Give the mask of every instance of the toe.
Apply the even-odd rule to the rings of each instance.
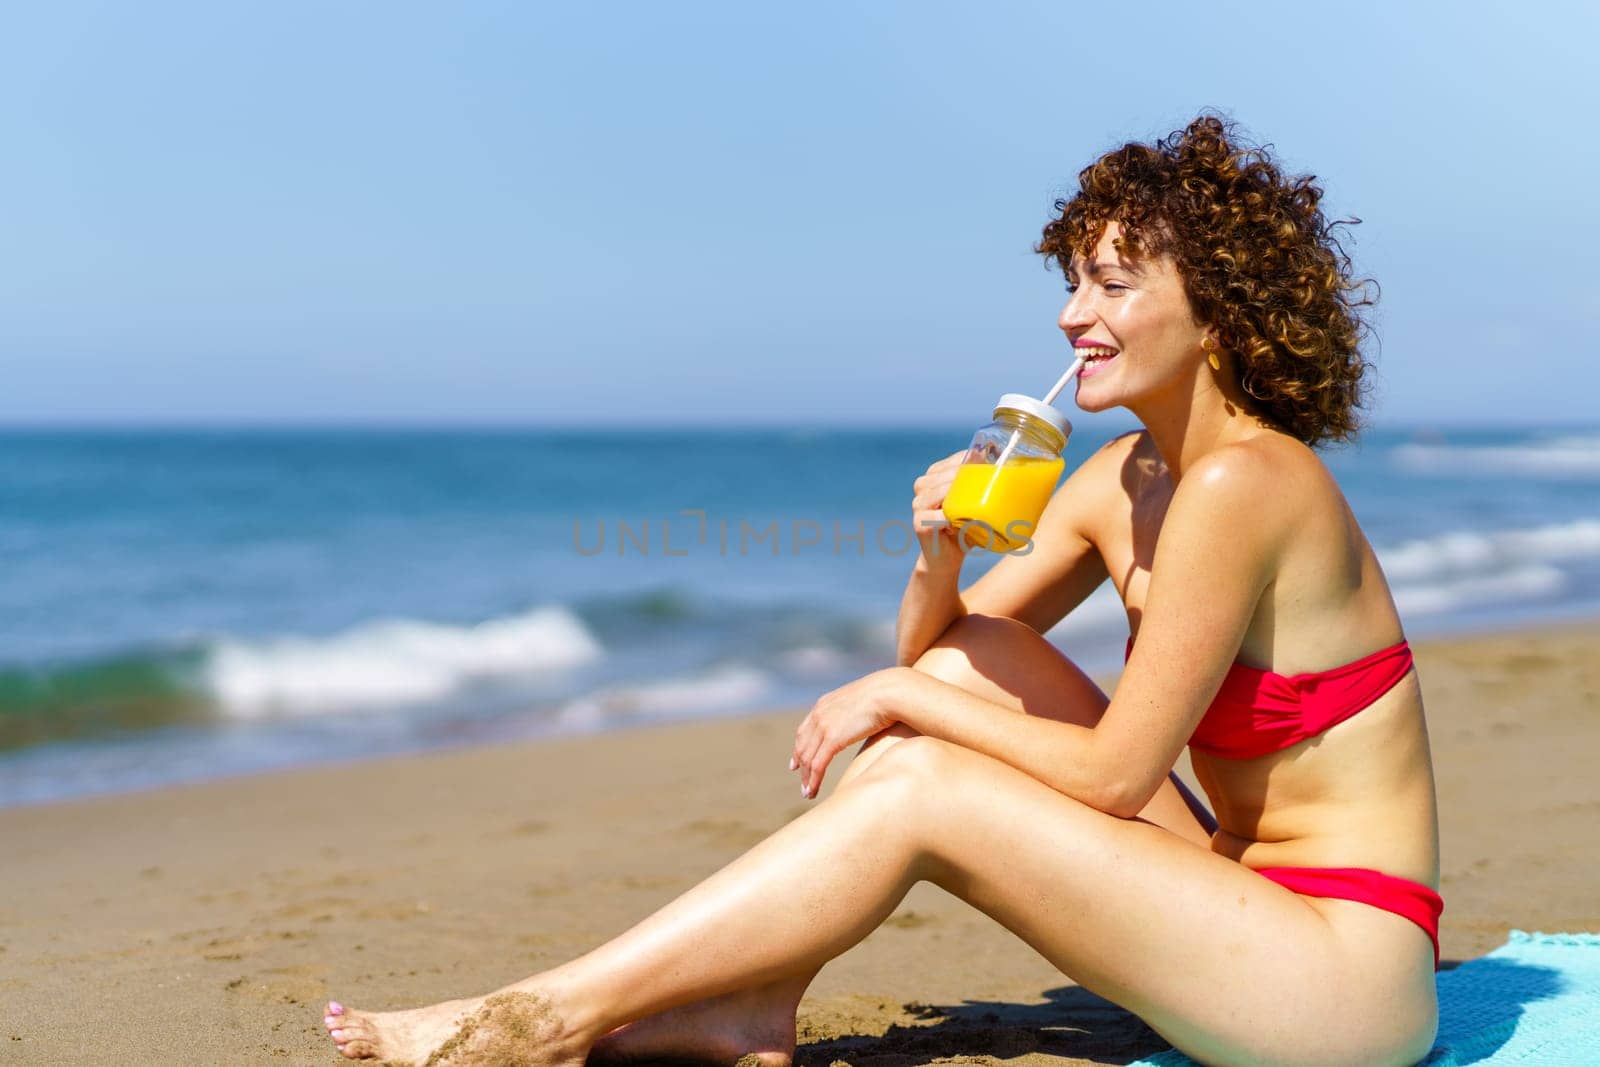
[[[365,1020],[347,1016],[340,1020],[339,1025],[330,1030],[331,1035],[337,1042],[348,1042],[358,1040],[372,1041],[375,1036],[371,1027],[366,1024]]]
[[[339,1002],[330,1000],[327,1004],[325,1014],[335,1016],[341,1015],[345,1013],[345,1009]]]
[[[364,1040],[354,1040],[340,1047],[341,1054],[352,1059],[361,1059],[372,1058],[376,1052],[375,1047],[372,1042]]]

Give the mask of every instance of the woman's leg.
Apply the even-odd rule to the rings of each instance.
[[[1051,643],[1025,624],[1006,617],[970,615],[958,619],[916,662],[915,668],[1016,712],[1086,726],[1096,725],[1109,703],[1109,698],[1082,670]],[[1198,799],[1188,794],[1175,775],[1171,773],[1138,817],[1207,847],[1215,824]],[[902,723],[867,740],[838,784],[843,784],[869,766],[878,753],[916,732]]]
[[[503,1049],[513,1040],[531,1063],[578,1064],[598,1038],[622,1022],[820,966],[871,933],[918,880],[931,881],[995,918],[1082,985],[1133,1010],[1173,1043],[1203,1061],[1325,1064],[1414,1062],[1432,1044],[1434,1013],[1431,941],[1413,923],[1365,905],[1300,897],[1235,863],[1155,826],[1101,813],[992,758],[929,737],[902,740],[853,782],[624,934],[576,960],[507,988],[527,995],[528,1010],[488,1017],[468,1045]],[[398,1048],[379,1024],[354,1013],[345,1052],[422,1060],[432,1048]],[[507,1016],[519,1033],[498,1027]]]
[[[1003,617],[969,615],[955,621],[914,664],[915,668],[1017,712],[1088,726],[1096,724],[1109,702],[1105,693],[1059,649],[1025,624]],[[796,1011],[817,971],[808,969],[754,989],[742,990],[625,1024],[598,1042],[591,1060],[616,1061],[673,1055],[730,1065],[746,1054],[756,1054],[767,1067],[784,1067],[793,1055]],[[1171,776],[1138,817],[1205,846],[1215,825],[1198,801],[1186,798],[1175,775]],[[854,780],[897,741],[917,734],[902,723],[867,740],[834,786],[835,790]]]
[[[1025,624],[1006,618],[971,614],[955,621],[913,666],[1016,712],[1092,726],[1102,715],[1109,700],[1094,682],[1055,646]],[[754,1052],[767,1067],[784,1067],[792,1057],[795,1039],[795,1013],[818,968],[807,966],[757,987],[738,990],[626,1023],[597,1042],[592,1060],[615,1061],[666,1056],[694,1057],[707,1062],[729,1064]],[[1177,791],[1176,777],[1170,777],[1139,817],[1202,845],[1209,841],[1210,828],[1201,824]],[[899,740],[916,732],[899,724],[866,741],[834,786],[834,791],[853,781]],[[453,1016],[433,1025],[453,1029]]]

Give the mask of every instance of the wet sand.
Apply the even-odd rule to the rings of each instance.
[[[319,1021],[329,995],[366,1008],[398,1008],[486,990],[573,956],[619,932],[805,810],[786,760],[800,711],[321,768],[0,813],[5,875],[0,884],[0,1063],[167,1064],[336,1063]],[[1600,931],[1600,797],[1592,758],[1600,751],[1600,623],[1418,644],[1442,810],[1445,960],[1469,959],[1498,946],[1510,929]],[[998,925],[932,886],[919,885],[882,928],[822,971],[801,1008],[801,1064],[894,1067],[944,1060],[1049,1064],[1122,1064],[1166,1046],[1135,1018],[1076,987]]]

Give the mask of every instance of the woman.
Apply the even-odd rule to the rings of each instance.
[[[1038,250],[1065,270],[1070,296],[1058,323],[1086,364],[1075,402],[1089,412],[1126,406],[1145,426],[1091,455],[1053,495],[1028,554],[1008,557],[961,591],[962,542],[947,529],[929,527],[898,617],[898,664],[824,695],[799,727],[790,765],[814,799],[834,756],[856,740],[867,742],[826,800],[637,926],[581,958],[485,997],[382,1015],[329,1005],[326,1022],[344,1056],[442,1062],[552,1062],[673,1055],[731,1062],[746,1053],[779,1067],[794,1053],[794,1011],[815,971],[880,925],[914,883],[928,879],[994,917],[1083,986],[1134,1011],[1175,1046],[1205,1063],[1406,1064],[1425,1056],[1436,1030],[1437,829],[1433,782],[1419,687],[1381,569],[1332,477],[1308,445],[1353,436],[1365,286],[1354,281],[1310,178],[1284,177],[1263,151],[1238,149],[1224,123],[1205,115],[1163,141],[1117,148],[1080,173],[1080,190],[1045,228]],[[1111,700],[1041,635],[1109,577],[1124,600],[1133,636],[1125,672]],[[915,486],[915,520],[935,518],[961,455],[934,464]],[[1216,822],[1170,772],[1186,743]]]

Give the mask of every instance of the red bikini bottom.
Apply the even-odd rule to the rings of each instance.
[[[1438,933],[1439,918],[1443,908],[1442,898],[1437,892],[1422,884],[1365,868],[1311,868],[1276,867],[1255,869],[1257,873],[1303,896],[1344,899],[1364,903],[1406,918],[1421,927],[1433,941],[1436,969],[1440,960]]]

